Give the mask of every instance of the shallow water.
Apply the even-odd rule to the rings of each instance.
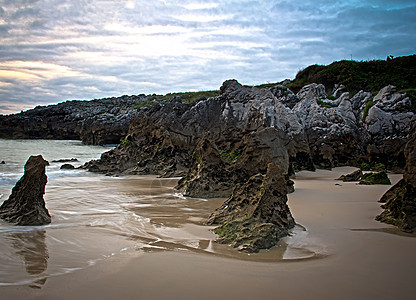
[[[17,227],[0,221],[0,286],[27,284],[33,288],[41,288],[49,277],[68,273],[91,266],[104,259],[130,251],[138,252],[179,251],[199,253],[260,261],[288,261],[323,257],[324,253],[321,247],[311,241],[306,230],[300,226],[294,228],[292,236],[284,239],[271,250],[251,255],[240,253],[226,245],[221,245],[214,242],[216,236],[203,223],[211,212],[222,203],[224,199],[204,199],[184,197],[174,189],[178,179],[161,179],[154,176],[139,176],[109,177],[80,170],[60,170],[61,163],[53,163],[52,160],[76,158],[80,161],[72,164],[78,166],[89,160],[98,158],[102,152],[107,151],[111,147],[93,146],[84,146],[78,141],[20,140],[0,140],[0,159],[7,163],[0,165],[0,193],[3,201],[7,199],[16,181],[22,176],[24,163],[30,155],[42,154],[51,164],[47,168],[48,181],[44,198],[52,218],[51,225],[32,227]]]

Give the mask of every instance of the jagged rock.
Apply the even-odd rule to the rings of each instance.
[[[344,182],[349,182],[360,181],[360,180],[363,175],[362,171],[361,170],[357,170],[349,174],[345,175],[341,175],[337,180],[342,180]]]
[[[215,145],[207,138],[203,136],[193,153],[192,162],[193,160],[193,165],[187,175],[180,180],[176,188],[182,192],[185,196],[210,197],[227,197],[231,192],[235,182],[232,182],[232,174],[226,168],[226,164],[221,157],[219,152]]]
[[[385,185],[391,185],[390,178],[389,180],[387,173],[384,171],[380,171],[382,172],[371,172],[363,174],[360,179],[359,184],[364,185],[382,184]]]
[[[295,223],[293,218],[286,203],[287,199],[288,188],[286,178],[282,175],[282,171],[275,163],[270,163],[268,167],[265,175],[259,174],[253,176],[245,183],[236,187],[228,200],[210,216],[207,223],[211,225],[222,224],[213,231],[219,235],[218,242],[230,244],[244,251],[251,252],[256,252],[260,249],[270,248],[276,244],[280,238],[287,235],[289,229],[293,227]]]
[[[363,115],[364,128],[368,133],[367,151],[371,160],[386,163],[386,158],[404,163],[404,158],[403,153],[408,137],[408,132],[411,120],[414,114],[411,110],[411,100],[404,94],[397,93],[394,86],[389,85],[380,90],[371,102],[372,106],[367,103],[370,106],[367,117]]]
[[[10,223],[23,226],[33,226],[49,224],[51,221],[51,217],[45,205],[45,202],[43,198],[47,181],[47,177],[45,171],[45,166],[49,164],[41,155],[36,156],[30,156],[24,167],[24,176],[18,181],[13,189],[9,199],[5,201],[0,208],[0,218]]]
[[[84,167],[92,171],[108,174],[156,174],[160,176],[178,176],[182,177],[177,188],[186,195],[197,197],[228,197],[233,187],[243,184],[257,174],[265,174],[269,162],[279,165],[287,186],[289,171],[306,169],[314,170],[315,166],[323,168],[352,164],[354,160],[364,159],[373,165],[378,160],[388,166],[390,158],[398,160],[407,138],[407,129],[405,125],[411,113],[401,110],[406,105],[406,101],[387,101],[390,94],[382,93],[376,100],[384,105],[373,105],[384,112],[377,117],[376,109],[371,113],[372,95],[361,91],[352,97],[346,92],[342,93],[334,100],[328,100],[324,85],[314,84],[303,87],[296,96],[284,87],[260,88],[243,86],[235,80],[229,80],[224,82],[220,89],[220,95],[193,103],[182,103],[178,97],[165,102],[156,102],[151,106],[140,111],[131,121],[128,134],[114,150],[103,154],[99,160],[87,163]],[[387,120],[400,120],[394,127],[394,131],[385,130],[381,136],[373,132],[372,125],[376,117]],[[258,234],[263,234],[271,228],[262,225]],[[401,103],[395,111],[395,104]],[[392,110],[384,109],[391,106]]]
[[[70,158],[72,159],[66,159],[52,160],[53,163],[61,163],[74,162],[78,162],[78,159],[74,158]]]
[[[416,117],[413,117],[410,129],[409,141],[407,142],[404,154],[406,158],[406,167],[403,179],[386,192],[380,200],[386,203],[381,207],[385,210],[381,214],[376,217],[376,220],[398,226],[402,230],[406,232],[413,232],[416,228]]]
[[[0,114],[0,138],[33,138],[56,139],[77,139],[82,140],[84,144],[115,144],[119,142],[120,138],[126,136],[130,121],[137,111],[135,106],[146,101],[150,97],[143,95],[137,96],[125,96],[87,101],[68,101],[60,103],[56,105],[42,106],[17,114],[4,116]]]

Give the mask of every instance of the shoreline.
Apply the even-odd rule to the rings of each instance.
[[[103,299],[164,299],[168,298],[195,299],[210,299],[214,297],[233,299],[251,299],[264,298],[276,295],[283,299],[326,299],[330,298],[345,299],[357,298],[366,299],[410,299],[413,291],[413,271],[416,266],[414,255],[416,248],[416,234],[399,233],[393,226],[375,221],[375,216],[382,211],[378,202],[381,196],[390,186],[360,186],[355,183],[347,183],[333,180],[355,168],[341,167],[331,171],[323,170],[299,172],[295,181],[295,192],[289,195],[288,203],[296,222],[308,229],[282,240],[290,244],[293,251],[305,249],[321,255],[320,259],[290,260],[290,253],[286,253],[286,261],[266,262],[234,259],[218,255],[197,254],[179,250],[123,253],[101,261],[91,267],[68,274],[49,278],[41,289],[33,289],[26,286],[16,286],[0,287],[0,291],[6,299],[72,299],[76,298]],[[402,177],[398,174],[389,174],[393,184]],[[262,250],[259,255],[270,253],[275,250]]]

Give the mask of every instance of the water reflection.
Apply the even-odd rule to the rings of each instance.
[[[46,234],[45,230],[36,230],[34,231],[24,231],[11,233],[8,237],[11,241],[11,245],[15,248],[17,256],[20,256],[24,263],[26,271],[31,277],[38,278],[33,283],[29,285],[32,288],[36,288],[40,289],[45,283],[47,279],[46,275],[40,276],[47,271],[49,255],[48,250],[45,240],[46,240]]]

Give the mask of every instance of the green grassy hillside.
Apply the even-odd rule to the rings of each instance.
[[[298,72],[294,80],[287,84],[287,87],[296,93],[305,85],[311,83],[321,83],[325,85],[328,93],[331,92],[335,84],[340,83],[346,86],[346,90],[353,94],[361,90],[377,93],[380,89],[389,84],[396,85],[398,92],[406,92],[411,98],[416,99],[416,55],[393,58],[390,57],[386,60],[360,61],[349,61],[345,60],[334,62],[327,66],[319,65],[312,65]]]

